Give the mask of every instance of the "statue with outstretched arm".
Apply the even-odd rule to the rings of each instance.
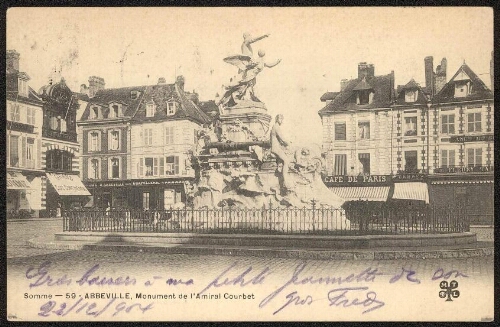
[[[253,51],[251,45],[251,44],[269,36],[269,34],[266,34],[262,36],[254,38],[252,38],[251,34],[247,33],[243,34],[244,40],[241,46],[241,50],[242,54],[248,56],[252,57],[253,55]]]
[[[281,172],[283,180],[283,188],[288,188],[287,179],[288,181],[288,169],[290,162],[286,153],[285,154],[285,150],[289,143],[284,137],[280,127],[284,119],[283,115],[280,114],[275,117],[275,123],[271,131],[270,135],[271,147],[271,151],[276,157],[278,163],[280,162],[284,165]]]

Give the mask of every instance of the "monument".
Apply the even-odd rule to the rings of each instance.
[[[224,58],[224,61],[237,67],[237,74],[231,78],[227,85],[223,85],[221,95],[216,102],[219,108],[219,120],[198,133],[198,146],[193,158],[200,172],[198,180],[189,192],[189,199],[195,208],[217,208],[227,206],[242,208],[295,207],[299,208],[317,206],[340,208],[344,201],[328,189],[322,181],[320,174],[324,163],[319,146],[292,146],[280,127],[284,122],[284,115],[277,115],[271,129],[271,118],[264,103],[258,98],[255,89],[258,75],[265,69],[277,66],[282,59],[270,62],[265,59],[265,52],[260,49],[255,57],[251,45],[269,35],[254,38],[248,34],[244,34],[244,39],[241,47],[242,53]]]

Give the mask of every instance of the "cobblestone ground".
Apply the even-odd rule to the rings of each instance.
[[[48,294],[72,291],[81,297],[89,291],[102,292],[115,292],[145,290],[151,293],[163,293],[186,288],[195,294],[203,290],[216,276],[221,276],[219,283],[228,282],[223,288],[209,287],[208,294],[229,291],[235,294],[244,292],[255,293],[256,300],[252,302],[252,307],[246,310],[236,302],[224,303],[225,311],[219,306],[217,313],[188,315],[185,309],[202,310],[194,301],[187,307],[173,306],[166,317],[161,310],[154,315],[137,317],[148,320],[164,319],[199,320],[224,320],[238,312],[236,320],[289,319],[292,311],[300,312],[301,316],[291,318],[308,320],[355,319],[407,320],[440,320],[441,314],[447,320],[469,320],[479,320],[493,315],[493,256],[457,259],[395,260],[324,261],[254,257],[242,257],[129,252],[42,250],[29,248],[22,243],[27,239],[59,230],[60,221],[42,222],[8,223],[8,289],[9,299],[16,298],[23,306],[22,294],[41,293]],[[315,313],[305,311],[294,302],[294,307],[278,316],[271,313],[286,302],[290,293],[295,290],[302,296],[309,294],[316,299],[318,293],[324,296],[318,300],[326,300],[323,287],[324,282],[314,283],[309,282],[320,277],[346,277],[352,274],[357,275],[367,270],[377,272],[376,280],[367,282],[365,277],[363,283],[378,291],[378,295],[397,311],[378,310],[369,316],[359,316],[359,310],[343,310],[337,318],[330,317],[322,311]],[[129,276],[138,282],[134,289],[109,286],[85,285],[83,289],[74,283],[95,265],[99,265],[91,274],[92,278],[113,278]],[[265,307],[265,315],[255,314],[254,310],[270,291],[275,290],[299,270],[301,279],[312,277],[305,285],[287,287],[287,292],[282,292],[271,305]],[[44,282],[47,276],[39,273],[36,278],[28,278],[26,272],[31,267],[38,271],[43,263],[47,263],[46,270],[54,281],[64,275],[73,280],[70,286],[58,290]],[[438,297],[440,281],[456,279],[460,286],[460,300],[447,302]],[[252,283],[243,290],[241,277],[247,282],[267,268],[269,273],[265,280],[266,288],[262,289]],[[193,279],[193,285],[173,288],[168,282],[168,278],[187,280]],[[158,280],[156,286],[144,288],[148,280]],[[34,288],[28,286],[37,280],[43,284]],[[414,311],[412,302],[420,308]],[[74,319],[86,318],[75,314]],[[37,319],[36,310],[32,314]],[[39,308],[41,299],[36,302]]]

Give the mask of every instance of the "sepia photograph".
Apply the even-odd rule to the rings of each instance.
[[[6,216],[7,316],[8,321],[379,321],[494,321],[494,80],[493,9],[488,7],[197,7],[11,7],[6,12],[5,206]]]

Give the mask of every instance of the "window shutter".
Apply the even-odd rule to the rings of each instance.
[[[112,149],[112,131],[110,130],[108,130],[107,136],[108,140],[107,145],[108,143],[108,150]]]
[[[476,162],[475,160],[476,165],[480,166],[481,164],[482,166],[482,148],[478,148],[477,150],[476,148]]]
[[[467,149],[467,158],[468,162],[466,162],[470,165],[473,165],[474,163],[474,149]]]
[[[101,151],[101,143],[102,133],[99,131],[97,134],[97,150],[100,151]]]
[[[22,148],[22,159],[21,166],[22,168],[25,164],[26,166],[26,138],[24,135],[21,140]]]
[[[10,150],[10,134],[7,134],[7,141],[6,139],[7,145],[7,166],[10,166],[10,155],[11,157]]]
[[[107,164],[108,168],[107,167],[108,175],[108,179],[112,179],[112,158],[108,158],[107,160]]]
[[[160,176],[163,176],[165,172],[164,165],[164,159],[165,158],[161,157],[160,156],[159,161]]]
[[[36,158],[36,168],[41,168],[42,156],[41,144],[41,140],[39,138],[37,141]]]
[[[145,144],[143,134],[143,130],[141,128],[140,133],[140,141],[144,146]]]
[[[93,178],[92,173],[92,162],[90,158],[85,158],[85,159],[87,162],[87,177],[88,179],[92,179]]]
[[[153,141],[152,143],[153,135],[153,129],[149,129],[149,140],[148,145],[152,145]]]
[[[154,158],[153,161],[153,174],[154,176],[158,176],[158,158]]]
[[[143,175],[144,159],[145,158],[140,158],[139,163],[139,171],[138,173],[141,178]]]
[[[448,162],[449,160],[449,166],[455,166],[455,150],[450,150],[449,153],[449,157]]]
[[[178,175],[179,173],[179,158],[180,157],[176,156],[174,158],[175,162],[174,160],[174,166],[175,174]]]

